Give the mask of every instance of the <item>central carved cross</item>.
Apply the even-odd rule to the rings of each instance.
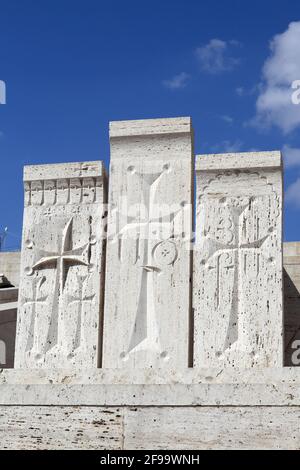
[[[129,346],[127,353],[140,350],[160,350],[160,345],[159,334],[155,309],[154,282],[154,276],[162,270],[153,263],[153,251],[150,242],[152,235],[157,236],[164,225],[170,226],[174,219],[181,209],[173,213],[158,217],[155,213],[155,196],[159,181],[163,173],[144,174],[135,173],[141,179],[143,191],[143,203],[146,210],[146,216],[144,220],[140,222],[130,222],[120,230],[119,235],[121,239],[121,244],[124,235],[135,228],[144,233],[144,248],[141,257],[141,265],[142,273],[136,315]],[[137,260],[139,257],[139,249],[140,239],[137,240]],[[132,217],[131,219],[136,220]]]

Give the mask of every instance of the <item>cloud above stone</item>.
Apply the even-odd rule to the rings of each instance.
[[[241,44],[237,41],[233,40],[229,41],[225,41],[216,38],[212,39],[206,44],[197,48],[195,52],[197,59],[201,69],[206,72],[210,74],[217,74],[229,71],[235,68],[240,62],[239,58],[234,55],[235,51]]]
[[[288,145],[284,145],[282,150],[285,166],[286,168],[299,167],[300,167],[300,148],[294,148]]]
[[[220,115],[219,118],[226,123],[230,125],[233,124],[234,120],[232,116],[228,115]]]
[[[281,34],[276,35],[270,42],[270,54],[264,64],[262,72],[262,81],[259,94],[256,103],[256,115],[252,122],[256,127],[263,128],[274,126],[280,128],[283,133],[287,134],[300,126],[300,105],[293,104],[292,99],[292,83],[296,80],[300,80],[300,55],[299,51],[300,39],[300,22],[291,22],[286,31]]]
[[[186,87],[188,81],[190,77],[189,74],[185,73],[186,72],[182,72],[169,79],[170,80],[165,80],[163,81],[163,85],[167,88],[174,90],[180,89]]]
[[[300,178],[297,179],[297,180],[288,187],[285,196],[285,201],[289,204],[293,205],[298,208],[300,208]]]
[[[232,140],[224,140],[210,147],[210,151],[213,153],[231,153],[238,152],[242,149],[243,145],[243,143],[241,140],[237,139],[237,140],[230,141]]]

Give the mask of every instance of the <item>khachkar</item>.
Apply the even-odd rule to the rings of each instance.
[[[105,175],[102,162],[87,162],[52,165],[29,166],[24,169],[25,200],[18,316],[15,361],[15,367],[20,368],[61,368],[70,366],[81,367],[95,367],[99,366],[101,344],[99,340],[102,326],[103,281],[104,255],[104,232]]]
[[[283,330],[282,299],[282,165],[280,152],[253,153],[198,156],[196,162],[197,187],[196,248],[194,255],[194,279],[195,337],[194,366],[210,367],[227,366],[246,367],[274,367],[283,365],[282,334]]]
[[[175,118],[138,121],[112,122],[110,126],[111,153],[108,233],[103,352],[103,366],[116,368],[177,367],[187,367],[190,360],[191,304],[190,300],[191,254],[189,243],[191,235],[192,172],[192,132],[190,118]]]

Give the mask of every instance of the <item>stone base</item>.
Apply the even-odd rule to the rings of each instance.
[[[296,368],[245,370],[190,369],[180,372],[151,371],[138,370],[131,372],[120,370],[53,371],[49,370],[0,370],[0,449],[23,449],[182,449],[300,449],[300,370]]]

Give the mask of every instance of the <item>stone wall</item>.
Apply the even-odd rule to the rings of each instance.
[[[0,273],[3,273],[13,286],[19,286],[20,276],[20,260],[21,252],[0,252]]]
[[[294,341],[300,340],[300,242],[283,243],[284,265],[284,320],[285,366],[298,365],[292,363],[292,356],[295,351],[292,347]],[[13,336],[9,341],[8,351],[15,345],[15,324],[12,323],[16,321],[16,308],[11,307],[10,309],[10,327],[8,331]],[[0,303],[16,302],[16,289],[0,289]],[[10,265],[12,269],[11,263],[14,258],[16,262],[19,262],[20,253],[13,253],[11,258]],[[0,259],[10,259],[11,253],[0,253]],[[4,322],[4,313],[0,312],[0,322],[2,317],[2,325]],[[18,272],[17,265],[10,272]],[[5,367],[12,367],[12,362],[10,361]],[[6,270],[3,274],[7,275]],[[9,356],[12,357],[12,351]]]
[[[299,429],[300,407],[262,407],[258,408],[236,407],[156,407],[87,407],[19,406],[17,407],[0,407],[0,427],[5,429],[1,438],[0,449],[35,450],[54,450],[58,449],[77,450],[169,450],[225,450],[246,449],[267,450],[275,449],[300,450],[300,433]],[[27,431],[30,422],[30,432]]]
[[[298,365],[300,250],[298,244],[287,244],[284,252],[286,296],[283,300],[282,207],[282,158],[280,152],[263,152],[196,156],[196,220],[195,243],[191,246],[194,180],[193,132],[190,117],[136,121],[122,121],[110,124],[111,161],[108,206],[106,176],[102,162],[87,162],[24,167],[25,202],[16,342],[14,333],[17,291],[0,289],[0,317],[3,321],[0,352],[11,367],[12,353],[16,349],[15,369],[0,369],[0,447],[22,449],[226,449],[235,448],[277,449],[300,449],[300,369],[283,365]],[[2,270],[13,284],[12,259]]]
[[[92,449],[96,450],[149,449],[300,449],[300,377],[298,368],[244,370],[232,369],[185,369],[171,373],[161,370],[138,370],[130,372],[119,370],[87,370],[80,372],[44,370],[21,371],[16,370],[4,371],[0,374],[0,449]]]

